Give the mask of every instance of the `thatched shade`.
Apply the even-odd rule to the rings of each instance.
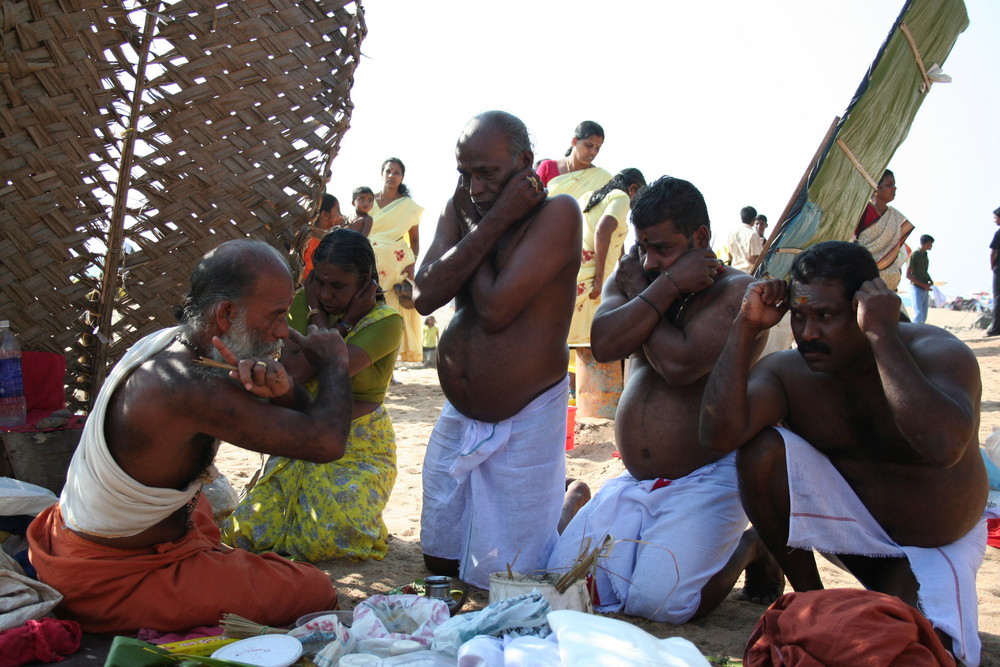
[[[141,335],[173,323],[172,311],[182,298],[187,278],[197,258],[226,239],[251,236],[291,254],[296,234],[314,215],[352,111],[349,95],[365,28],[360,4],[333,0],[257,0],[221,4],[192,1],[140,5],[79,0],[6,1],[0,5],[0,318],[10,319],[25,348],[67,353],[78,408],[100,382],[106,369]]]

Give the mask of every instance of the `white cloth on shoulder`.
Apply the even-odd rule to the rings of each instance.
[[[523,573],[543,569],[556,540],[565,484],[565,444],[568,380],[563,380],[537,397],[515,416],[494,424],[468,418],[446,401],[429,441],[423,465],[423,503],[421,521],[421,541],[424,554],[460,562],[461,579],[480,588],[489,588],[489,575],[504,570],[508,562]]]
[[[846,554],[876,557],[907,557],[919,587],[918,598],[921,611],[935,627],[953,639],[952,652],[958,660],[972,667],[979,665],[981,644],[978,634],[978,604],[976,586],[976,574],[982,562],[987,536],[985,516],[967,535],[944,547],[924,548],[898,545],[883,529],[827,457],[798,435],[783,428],[777,428],[785,443],[790,502],[790,521],[788,546],[835,554]]]
[[[101,389],[85,425],[79,445],[72,459],[60,500],[60,509],[66,525],[77,531],[104,537],[123,537],[137,534],[159,522],[186,504],[200,488],[202,482],[198,480],[183,490],[145,486],[130,477],[117,463],[109,451],[105,437],[104,424],[111,395],[130,372],[168,345],[180,330],[179,326],[158,331],[143,338],[133,345],[113,369]]]
[[[595,609],[602,612],[618,612],[676,624],[684,623],[692,617],[700,605],[702,587],[731,559],[749,522],[740,501],[735,459],[733,452],[676,480],[638,480],[628,473],[609,481],[577,514],[563,532],[549,560],[548,569],[562,572],[574,564],[586,538],[590,538],[590,550],[599,547],[608,534],[615,542],[608,557],[599,559],[595,579],[599,604],[595,601]]]

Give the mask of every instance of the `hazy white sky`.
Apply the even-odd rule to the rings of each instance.
[[[429,245],[440,209],[456,187],[454,144],[467,119],[486,109],[501,108],[522,117],[534,137],[536,158],[562,156],[578,122],[588,119],[603,124],[607,139],[596,163],[614,173],[626,167],[639,167],[649,181],[666,173],[692,181],[705,194],[716,240],[737,224],[740,207],[750,204],[776,222],[833,118],[843,112],[903,6],[903,0],[736,0],[611,2],[591,0],[486,3],[450,0],[422,4],[406,0],[370,0],[365,7],[369,30],[353,90],[354,112],[328,187],[349,211],[351,190],[358,185],[380,188],[380,163],[389,155],[402,158],[414,199],[427,209],[421,226],[421,247]],[[933,86],[904,143],[890,163],[899,185],[895,204],[916,226],[910,246],[925,232],[937,239],[930,257],[930,273],[948,295],[991,289],[988,246],[994,231],[992,212],[1000,203],[1000,1],[966,0],[970,22],[943,67],[955,82]]]

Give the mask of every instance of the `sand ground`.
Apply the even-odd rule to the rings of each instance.
[[[414,367],[398,370],[396,376],[403,384],[391,385],[386,402],[393,419],[397,436],[399,477],[384,516],[391,534],[389,555],[382,561],[328,562],[319,564],[333,579],[340,592],[342,607],[348,609],[372,594],[382,593],[425,576],[419,540],[421,497],[421,468],[425,445],[444,400],[434,370]],[[682,636],[695,643],[708,656],[742,657],[745,642],[764,607],[735,600],[732,595],[716,610],[701,620],[679,626],[623,617],[659,637]],[[970,328],[975,320],[974,314],[931,309],[930,322],[947,328],[971,347],[982,368],[983,392],[980,443],[996,428],[1000,428],[1000,338],[983,338],[983,331]],[[625,470],[619,460],[611,456],[615,450],[613,423],[601,420],[579,420],[575,448],[567,453],[568,474],[586,482],[596,491],[607,480]],[[983,642],[983,665],[1000,665],[1000,550],[988,548],[978,579],[980,632]],[[225,445],[216,463],[239,491],[246,485],[260,461],[259,455]],[[857,581],[820,559],[821,574],[827,587],[858,587]],[[485,591],[473,594],[469,608],[479,607],[488,600]]]

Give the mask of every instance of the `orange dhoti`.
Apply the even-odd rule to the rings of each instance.
[[[218,625],[223,613],[234,613],[265,625],[288,625],[305,613],[337,608],[337,595],[328,575],[311,565],[295,563],[271,553],[259,555],[223,546],[208,501],[202,495],[192,515],[193,525],[182,539],[142,549],[120,549],[92,543],[65,527],[58,505],[48,508],[33,521],[28,530],[29,554],[40,580],[52,586],[64,596],[56,614],[79,622],[84,631],[96,633],[129,633],[141,628],[173,632],[201,625]]]

